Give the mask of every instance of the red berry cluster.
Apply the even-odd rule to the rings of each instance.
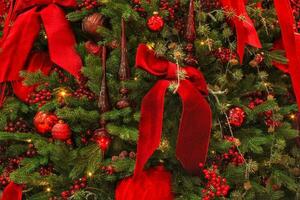
[[[11,132],[23,132],[25,133],[30,131],[30,128],[27,122],[27,120],[26,122],[23,118],[18,118],[16,121],[12,121],[8,122],[4,129],[4,131]]]
[[[6,165],[4,169],[2,174],[0,176],[0,189],[2,189],[6,187],[10,182],[9,176],[11,172],[18,168],[23,158],[24,157],[19,156],[19,157],[12,158],[8,158],[7,162],[6,160]]]
[[[207,179],[207,182],[205,186],[205,189],[202,190],[202,199],[204,200],[208,200],[215,199],[215,197],[223,197],[227,196],[228,192],[230,188],[227,182],[226,178],[224,178],[218,174],[218,166],[216,165],[212,165],[214,166],[210,169],[202,169],[205,179]],[[203,164],[199,164],[200,167],[203,168]]]
[[[267,126],[268,127],[278,127],[282,124],[281,123],[280,121],[273,120],[273,112],[272,110],[268,110],[263,113],[265,118],[265,123]],[[257,97],[250,101],[250,102],[248,106],[250,109],[254,109],[257,106],[265,102],[265,100],[261,97]]]
[[[243,155],[239,153],[236,147],[233,147],[229,149],[228,153],[224,153],[222,156],[223,157],[223,161],[224,161],[234,164],[235,166],[239,166],[244,164],[244,159]]]
[[[85,177],[80,178],[79,180],[75,180],[73,185],[71,186],[69,190],[63,191],[61,194],[62,199],[65,200],[66,200],[71,196],[77,191],[86,187],[87,185],[87,178]]]
[[[89,100],[91,101],[95,100],[96,96],[88,87],[81,85],[73,94],[75,97],[80,99],[84,97],[85,97]]]
[[[54,171],[54,167],[52,165],[48,165],[46,166],[41,166],[39,170],[39,174],[42,176],[48,176]]]
[[[233,60],[237,60],[238,58],[238,57],[237,53],[233,52],[229,49],[224,47],[221,47],[217,49],[218,50],[213,51],[213,55],[223,63],[224,63],[224,64],[232,61]]]
[[[117,156],[112,156],[111,161],[112,159],[112,163],[113,162],[120,160],[123,160],[129,157],[131,159],[135,159],[136,155],[135,152],[132,152],[128,153],[127,151],[123,151]],[[113,165],[109,164],[111,165],[106,166],[102,166],[101,169],[106,173],[110,175],[114,174],[115,173],[115,169],[114,169]]]
[[[62,69],[57,66],[56,65],[53,69],[53,72],[56,72],[58,74],[59,78],[59,83],[64,83],[68,81],[68,77],[67,77]]]
[[[89,139],[91,139],[93,135],[93,131],[91,130],[85,130],[87,131],[83,132],[80,133],[81,137],[81,143],[85,145],[86,144],[88,143]]]
[[[29,104],[33,104],[40,103],[39,105],[41,106],[43,105],[52,98],[52,96],[51,91],[50,91],[46,89],[41,89],[43,90],[33,92],[29,94],[26,100]]]
[[[216,0],[201,0],[200,3],[202,9],[205,10],[210,10],[218,8],[220,8],[221,4],[220,5],[220,1]]]
[[[98,1],[96,0],[83,0],[82,3],[81,3],[77,6],[81,9],[84,8],[88,10],[90,10],[99,6]]]
[[[134,10],[140,14],[140,16],[145,18],[147,17],[147,13],[144,8],[143,8],[141,4],[141,0],[132,0],[132,6]]]
[[[237,127],[240,127],[243,123],[245,119],[245,113],[243,109],[239,107],[233,107],[235,108],[231,108],[228,113],[228,117],[230,125]]]
[[[175,1],[173,5],[170,4],[169,0],[160,0],[160,10],[164,10],[168,11],[169,15],[167,19],[168,20],[173,20],[175,18],[175,14],[176,12],[180,7],[180,1],[178,0]]]
[[[33,144],[29,144],[29,149],[25,152],[25,156],[30,158],[36,156],[37,155],[37,151]]]

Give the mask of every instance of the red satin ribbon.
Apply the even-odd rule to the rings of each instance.
[[[176,153],[177,157],[187,171],[193,174],[198,174],[199,170],[198,163],[205,162],[208,148],[212,123],[212,116],[210,107],[203,95],[208,95],[207,86],[203,76],[199,71],[192,67],[184,67],[188,79],[180,80],[180,86],[177,92],[182,100],[183,108],[177,142]],[[159,146],[162,132],[164,105],[164,97],[167,89],[177,76],[177,65],[168,61],[157,58],[152,50],[150,50],[146,45],[140,44],[137,50],[136,61],[136,66],[156,76],[164,78],[158,81],[152,89],[147,93],[142,102],[141,113],[141,117],[139,127],[139,138],[137,146],[137,157],[134,176],[141,174],[144,166],[153,153]]]
[[[9,185],[6,186],[3,192],[1,200],[22,200],[22,186],[14,183],[12,182],[10,182]]]
[[[76,52],[75,47],[76,43],[74,35],[62,9],[58,6],[71,7],[76,7],[76,0],[32,0],[28,1],[22,0],[17,0],[13,6],[11,6],[10,12],[5,23],[4,35],[1,41],[0,46],[1,50],[0,55],[0,69],[0,82],[12,81],[19,80],[19,73],[23,68],[28,58],[29,54],[41,28],[41,21],[47,33],[49,51],[50,57],[53,62],[67,71],[76,77],[78,77],[82,64],[80,56]]]
[[[297,100],[298,107],[300,110],[300,60],[299,56],[300,35],[294,31],[294,25],[295,23],[294,18],[292,13],[292,9],[289,0],[274,0],[274,5],[277,12],[279,22],[281,29],[282,39],[282,43],[286,52],[286,56],[288,60],[288,67],[281,66],[279,66],[290,74],[295,95]]]
[[[243,0],[221,0],[221,3],[223,7],[226,11],[230,12],[234,11],[236,16],[234,16],[232,20],[234,24],[236,30],[237,36],[237,52],[239,56],[240,60],[240,64],[241,62],[242,64],[244,55],[245,47],[248,44],[252,46],[257,48],[261,48],[262,47],[257,33],[253,23],[248,14],[246,10],[245,1]],[[243,18],[245,19],[240,19]]]

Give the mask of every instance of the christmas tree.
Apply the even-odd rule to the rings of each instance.
[[[30,0],[0,0],[0,112],[0,188],[3,200],[56,200],[60,199],[87,200],[206,200],[219,199],[250,200],[269,199],[300,199],[300,148],[298,107],[300,103],[300,71],[298,51],[300,1],[294,0],[93,0]]]

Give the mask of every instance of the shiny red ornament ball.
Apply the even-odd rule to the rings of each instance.
[[[158,32],[162,30],[164,26],[164,21],[162,17],[160,16],[159,16],[158,12],[154,12],[153,14],[154,15],[149,18],[148,18],[147,22],[147,26],[151,31]]]
[[[59,122],[54,125],[51,132],[52,134],[53,139],[64,141],[69,139],[71,135],[71,130],[68,124],[64,123],[61,119]]]
[[[106,152],[108,149],[110,145],[112,140],[110,136],[106,131],[107,130],[101,129],[99,129],[95,131],[95,141],[98,145],[100,149],[104,152]]]
[[[240,127],[243,123],[245,119],[245,113],[243,109],[239,107],[236,107],[229,110],[229,117],[228,115],[230,125],[237,127]]]
[[[37,113],[34,118],[33,123],[38,133],[43,134],[44,134],[51,131],[52,127],[57,123],[58,119],[54,114],[49,114],[41,111]]]

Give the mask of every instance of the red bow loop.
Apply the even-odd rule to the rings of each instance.
[[[161,58],[157,58],[153,50],[152,50],[145,45],[141,44],[138,48],[136,59],[136,66],[148,72],[153,75],[161,77],[164,79],[171,80],[177,80],[178,78],[178,73],[181,73],[180,78],[181,79],[185,79],[190,81],[202,94],[207,95],[208,95],[208,91],[206,82],[204,77],[202,73],[198,70],[193,67],[187,66],[182,68],[175,64]]]
[[[55,4],[64,7],[73,8],[77,6],[77,4],[76,0],[17,0],[15,6],[14,11],[15,13],[19,13],[29,8],[37,6],[46,6],[51,4]]]
[[[156,57],[154,52],[145,45],[142,44],[138,47],[136,59],[136,66],[154,75],[162,77],[164,80],[159,80],[149,92],[143,98],[141,110],[141,117],[139,127],[139,137],[137,149],[137,159],[134,173],[136,177],[142,173],[144,165],[159,146],[161,138],[163,122],[164,102],[164,98],[166,91],[170,84],[179,79],[179,86],[177,91],[182,101],[183,108],[181,117],[176,149],[176,156],[186,170],[193,174],[198,174],[199,170],[198,163],[205,162],[209,144],[211,125],[212,127],[211,111],[210,107],[203,95],[208,93],[206,83],[202,74],[197,70],[191,67],[180,68],[177,64]]]

